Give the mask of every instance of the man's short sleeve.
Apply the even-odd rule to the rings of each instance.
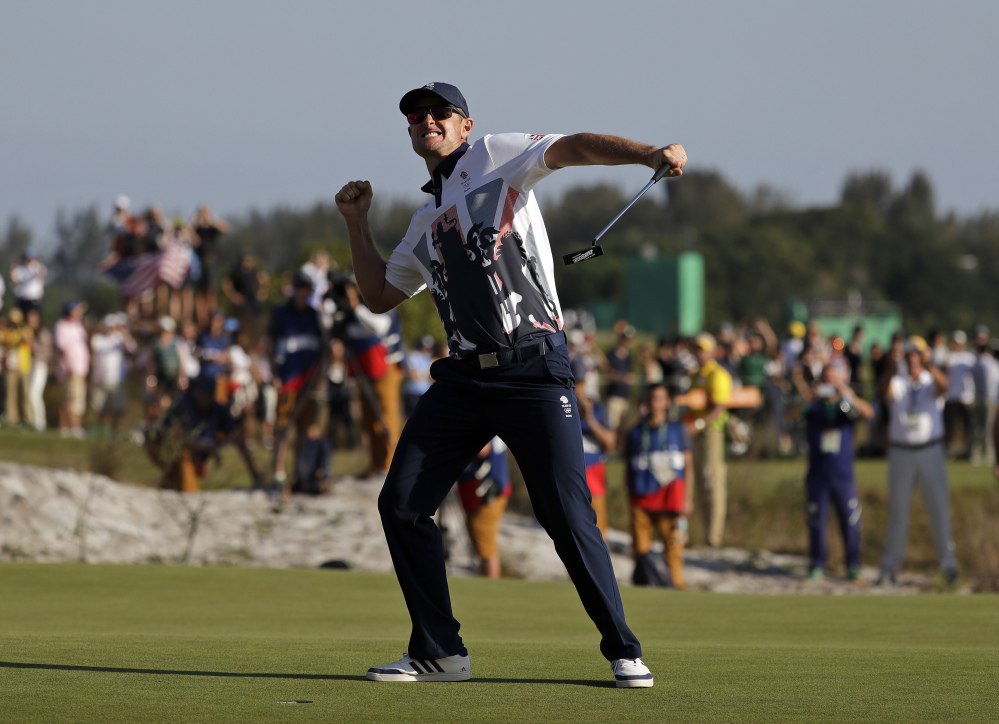
[[[413,251],[414,246],[418,243],[421,235],[416,224],[417,213],[412,219],[405,235],[402,240],[393,251],[386,265],[386,281],[394,287],[411,297],[423,290],[427,286],[420,269],[419,263]]]
[[[500,174],[509,185],[521,192],[527,193],[540,181],[553,172],[545,165],[544,157],[545,151],[564,134],[532,134],[508,133],[486,136],[483,140],[494,168],[500,170]]]

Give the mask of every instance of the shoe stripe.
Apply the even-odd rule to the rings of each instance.
[[[415,669],[418,674],[422,674],[429,673],[429,671],[424,671],[416,660],[410,660],[410,665]]]
[[[437,671],[441,673],[444,673],[444,669],[438,664],[436,660],[430,660],[430,662]]]
[[[653,675],[649,673],[650,674],[629,676],[621,675],[615,675],[616,680],[620,681],[637,680],[644,680],[653,679]]]

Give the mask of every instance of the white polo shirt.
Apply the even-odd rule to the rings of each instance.
[[[386,271],[387,282],[410,296],[429,288],[448,336],[451,354],[459,355],[473,351],[480,353],[502,350],[562,329],[562,315],[554,283],[552,254],[544,223],[532,188],[552,172],[544,163],[545,150],[562,135],[513,134],[488,135],[470,146],[463,146],[441,162],[425,189],[436,198],[415,213],[406,234],[389,259]]]
[[[929,371],[923,370],[916,381],[908,375],[895,375],[890,382],[891,400],[890,404],[889,437],[890,443],[906,446],[917,446],[942,439],[944,432],[942,411],[944,404],[943,396],[937,393],[935,381]]]

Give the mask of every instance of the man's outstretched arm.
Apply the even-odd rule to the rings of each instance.
[[[680,144],[673,144],[663,147],[652,146],[620,137],[588,133],[579,133],[559,138],[545,152],[545,164],[552,170],[569,166],[592,165],[619,165],[632,164],[645,165],[657,171],[664,163],[673,169],[667,173],[668,177],[680,176],[687,161],[686,152]]]
[[[354,272],[358,287],[369,309],[376,313],[389,312],[409,297],[386,280],[386,263],[375,245],[367,218],[372,198],[371,184],[366,181],[352,181],[345,185],[335,196],[337,207],[346,220]]]

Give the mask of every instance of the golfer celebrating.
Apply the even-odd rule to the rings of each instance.
[[[434,198],[414,215],[407,233],[386,263],[376,248],[367,219],[373,193],[368,181],[349,182],[336,195],[337,206],[346,219],[356,280],[370,310],[383,314],[428,287],[448,336],[450,354],[430,368],[435,383],[420,399],[400,438],[378,504],[390,552],[413,624],[408,650],[399,661],[368,670],[367,678],[378,681],[454,681],[470,679],[469,658],[451,608],[440,533],[431,518],[468,462],[496,434],[506,441],[521,467],[538,521],[550,535],[588,613],[602,635],[600,650],[609,661],[619,687],[652,687],[654,678],[642,661],[640,643],[627,626],[609,554],[597,527],[585,478],[581,433],[560,308],[553,280],[551,248],[532,188],[553,171],[566,166],[640,164],[656,169],[670,165],[669,176],[680,176],[687,157],[678,144],[658,148],[611,136],[507,134],[487,135],[470,146],[467,142],[475,124],[459,89],[446,83],[430,83],[405,94],[400,103],[414,151],[425,160],[432,179],[422,189]]]

